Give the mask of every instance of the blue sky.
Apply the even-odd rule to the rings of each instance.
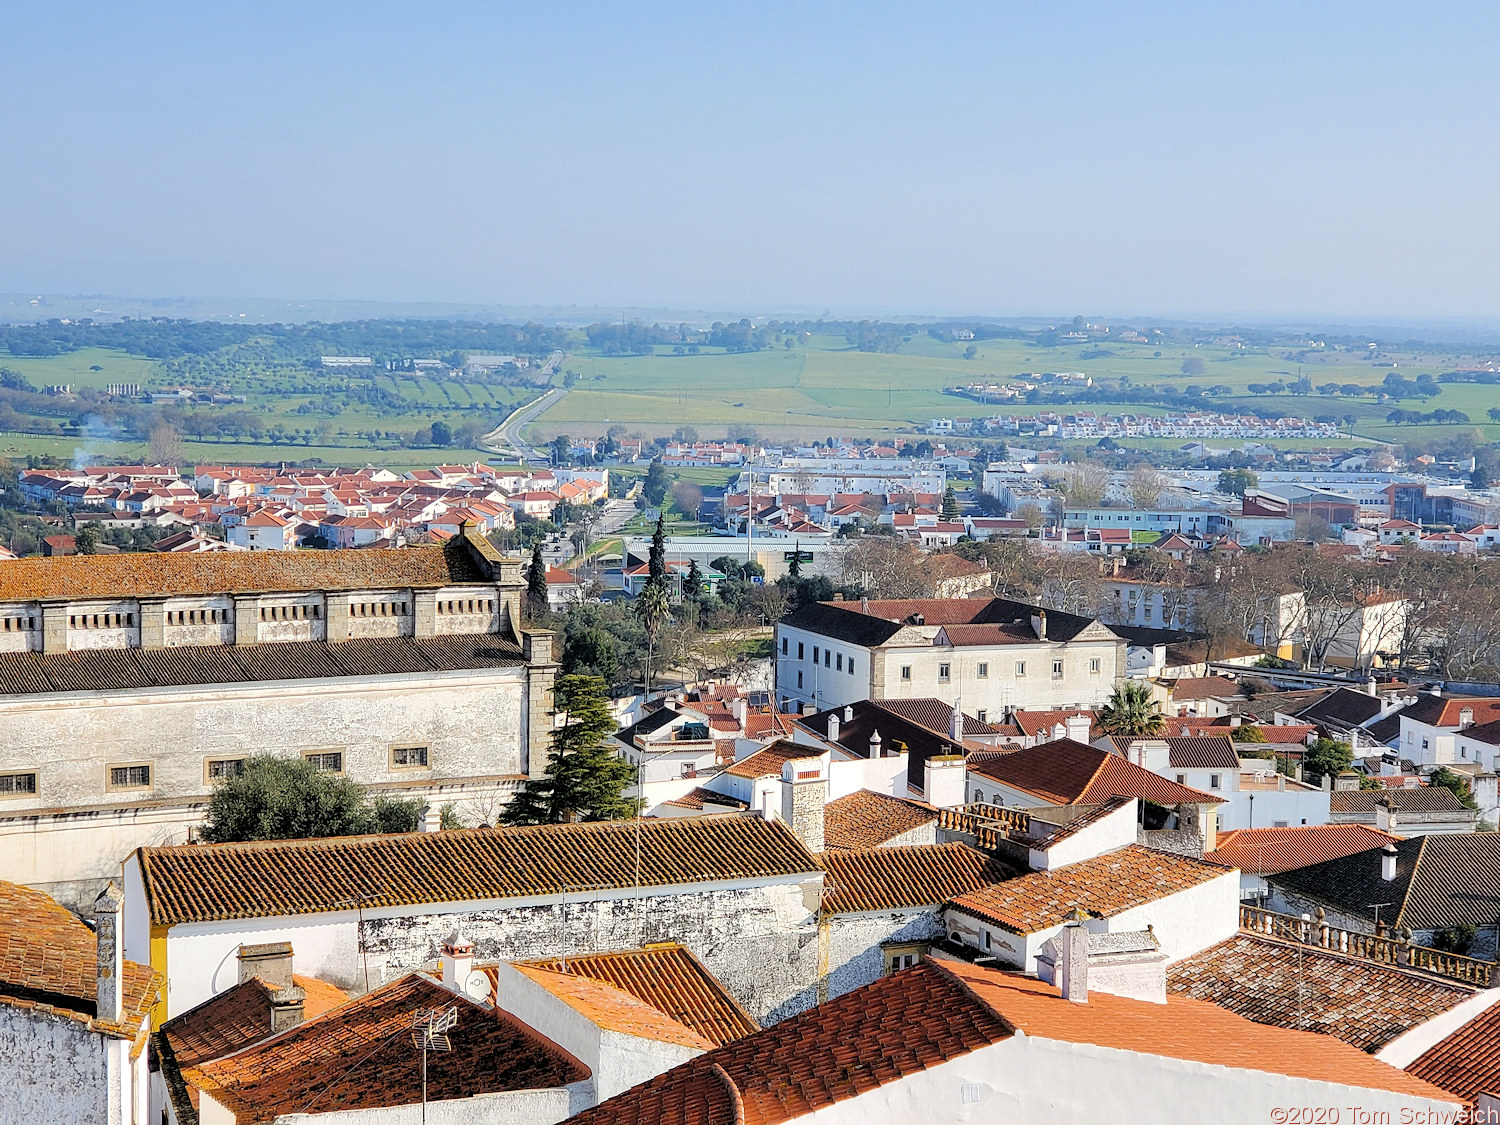
[[[1472,318],[1500,312],[1500,161],[1492,54],[1500,8],[1387,4],[665,5],[227,4],[78,6],[5,2],[0,89],[0,291],[613,305],[924,314]]]

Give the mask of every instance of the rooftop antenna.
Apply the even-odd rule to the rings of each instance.
[[[445,1009],[420,1009],[414,1013],[411,1035],[412,1046],[422,1052],[422,1087],[421,1120],[424,1125],[426,1121],[425,1111],[427,1102],[427,1059],[429,1051],[449,1052],[453,1049],[449,1033],[457,1024],[457,1008],[451,1006]]]

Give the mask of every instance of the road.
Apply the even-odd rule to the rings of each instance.
[[[516,409],[495,429],[484,435],[480,440],[480,447],[503,456],[514,456],[523,462],[533,462],[550,463],[550,455],[536,448],[523,438],[522,430],[567,393],[565,389],[554,388],[547,391],[534,401]]]

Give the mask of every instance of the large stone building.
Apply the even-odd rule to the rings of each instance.
[[[214,781],[233,774],[251,753],[299,756],[391,795],[452,804],[470,824],[488,820],[533,767],[541,768],[551,726],[552,634],[520,629],[520,565],[468,532],[442,547],[249,554],[75,556],[15,561],[0,569],[0,857],[13,880],[39,887],[75,909],[86,905],[134,847],[185,842],[203,814]]]
[[[936,698],[948,703],[961,699],[965,713],[997,719],[1014,709],[1049,710],[1093,707],[1105,702],[1126,670],[1125,641],[1095,620],[996,598],[838,601],[809,604],[778,623],[775,645],[777,699],[785,706],[821,711],[864,700]]]

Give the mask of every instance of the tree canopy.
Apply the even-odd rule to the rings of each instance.
[[[398,800],[383,796],[372,802],[362,786],[341,775],[320,771],[306,759],[264,755],[248,757],[237,774],[215,783],[204,828],[204,839],[213,843],[355,835],[376,832],[407,832],[416,830],[422,805],[418,799]]]
[[[559,676],[554,689],[554,714],[563,717],[563,725],[553,732],[545,777],[529,779],[503,812],[501,822],[516,825],[621,819],[635,815],[639,804],[621,794],[635,780],[632,766],[612,751],[606,740],[618,727],[608,708],[607,685],[598,677],[579,675]]]
[[[1106,733],[1133,736],[1160,735],[1165,729],[1165,719],[1157,708],[1148,685],[1134,681],[1126,681],[1118,684],[1108,701],[1097,713],[1098,724]]]

